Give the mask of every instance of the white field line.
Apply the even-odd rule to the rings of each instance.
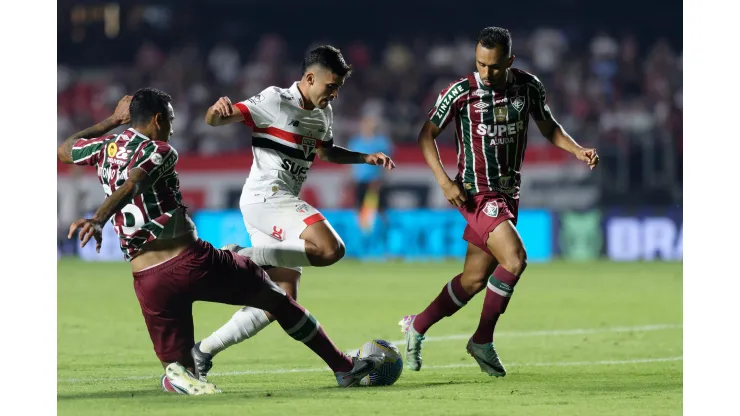
[[[653,325],[626,327],[618,327],[583,329],[557,330],[523,331],[504,331],[497,333],[495,337],[526,337],[547,336],[580,335],[607,333],[642,332],[682,328],[682,324],[659,324]],[[599,365],[619,365],[675,361],[682,360],[681,356],[675,357],[649,358],[640,359],[567,362],[506,363],[507,367],[512,366],[528,367],[537,366],[576,366]],[[328,367],[315,367],[311,368],[254,370],[213,373],[209,375],[217,376],[304,373],[330,371]],[[58,379],[58,383],[83,383],[107,381],[129,381],[155,379],[162,375],[143,375],[139,376],[101,378],[72,378]],[[447,336],[431,337],[426,338],[424,342],[437,341],[458,340],[470,338],[470,334],[460,334]],[[463,364],[433,365],[423,367],[427,369],[444,369],[453,368],[476,367],[475,363],[467,363]],[[404,340],[392,341],[397,345],[405,344]]]

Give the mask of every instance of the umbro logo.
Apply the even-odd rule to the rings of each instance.
[[[488,108],[490,106],[489,104],[485,102],[480,101],[475,104],[473,104],[473,108],[474,107],[481,110]]]

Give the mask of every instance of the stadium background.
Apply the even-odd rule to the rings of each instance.
[[[388,137],[399,169],[383,176],[380,199],[385,207],[372,225],[362,227],[351,167],[315,163],[301,196],[323,211],[346,242],[348,257],[372,260],[394,258],[429,261],[464,254],[463,218],[448,206],[415,144],[415,137],[438,92],[451,81],[473,70],[474,41],[480,28],[496,24],[512,30],[517,67],[535,73],[545,84],[555,116],[581,144],[598,148],[603,163],[594,172],[545,141],[532,127],[523,173],[520,229],[533,262],[561,258],[583,261],[603,257],[617,261],[682,260],[682,47],[681,8],[633,1],[606,4],[577,0],[521,2],[505,10],[481,3],[427,1],[422,4],[376,1],[370,9],[332,0],[307,4],[299,1],[223,1],[219,2],[181,1],[103,3],[94,1],[58,1],[58,141],[108,115],[121,96],[143,86],[155,86],[173,94],[176,116],[174,144],[181,156],[179,168],[182,189],[202,237],[216,244],[248,241],[238,209],[239,194],[251,162],[249,130],[240,125],[212,129],[203,122],[204,111],[222,94],[241,101],[270,85],[286,87],[298,79],[303,52],[324,42],[338,46],[355,69],[333,106],[336,114],[335,142],[346,146],[369,118],[377,119],[377,134]],[[70,222],[98,206],[103,195],[92,170],[58,166],[58,254],[92,260],[123,260],[111,234],[100,256],[65,239]],[[455,152],[450,130],[438,140],[443,160],[451,175],[455,170]]]

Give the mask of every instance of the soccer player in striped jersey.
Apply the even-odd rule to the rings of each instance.
[[[254,159],[241,195],[240,206],[253,248],[244,248],[231,244],[224,247],[245,255],[261,266],[276,266],[268,270],[269,276],[295,298],[303,266],[326,266],[336,263],[344,256],[345,248],[343,241],[320,212],[298,196],[316,155],[323,161],[340,164],[364,164],[377,165],[392,170],[395,166],[391,159],[381,152],[370,154],[351,151],[333,143],[333,117],[331,102],[339,95],[339,90],[351,73],[351,69],[337,48],[325,44],[311,50],[304,57],[301,79],[288,88],[268,87],[257,95],[235,104],[227,97],[220,98],[206,113],[206,124],[217,126],[240,122],[252,129],[252,147]],[[201,375],[211,369],[213,356],[227,348],[255,335],[270,324],[274,317],[256,308],[245,308],[236,312],[226,324],[197,344],[193,349],[196,366]]]
[[[579,146],[555,119],[547,103],[545,87],[536,76],[513,67],[512,39],[508,30],[497,27],[487,27],[480,32],[475,53],[477,71],[452,83],[440,93],[418,137],[419,146],[446,198],[461,212],[467,223],[463,236],[468,245],[463,271],[446,284],[439,295],[421,313],[404,317],[399,324],[406,335],[406,363],[411,370],[418,371],[422,366],[421,348],[426,332],[438,321],[455,313],[480,291],[486,291],[478,328],[467,343],[467,351],[478,363],[482,371],[493,376],[503,376],[507,373],[493,345],[493,335],[498,319],[505,311],[518,281],[526,267],[526,251],[516,227],[522,164],[527,143],[527,130],[530,114],[543,136],[556,146],[570,153],[593,169],[599,160],[596,150]],[[458,159],[458,175],[454,180],[448,177],[441,162],[436,145],[436,137],[450,122],[455,130]]]
[[[192,304],[195,300],[257,307],[269,311],[291,337],[304,343],[326,362],[334,372],[338,384],[344,387],[354,385],[381,362],[382,357],[376,356],[360,360],[350,357],[336,348],[313,316],[276,285],[263,270],[248,258],[229,251],[219,250],[197,237],[196,229],[181,198],[178,175],[175,169],[178,155],[168,142],[171,135],[174,112],[169,95],[159,90],[146,88],[122,99],[111,117],[68,138],[57,150],[58,159],[64,163],[95,167],[106,198],[91,218],[77,220],[70,226],[69,239],[78,229],[82,247],[94,238],[98,253],[102,243],[102,226],[110,219],[119,239],[125,259],[130,262],[134,279],[133,284],[155,352],[166,372],[161,381],[164,391],[186,394],[210,394],[221,392],[204,378],[194,378],[192,374],[195,370],[191,353],[194,343]],[[110,131],[131,121],[132,126],[120,134],[106,135]]]

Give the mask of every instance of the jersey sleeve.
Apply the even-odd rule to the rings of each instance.
[[[280,107],[280,99],[278,89],[274,87],[269,87],[258,94],[248,99],[235,104],[244,118],[243,123],[251,127],[265,128],[273,124],[277,119]]]
[[[88,139],[82,138],[75,142],[72,148],[71,154],[73,163],[82,166],[93,166],[97,164],[102,157],[105,146],[106,140],[112,136],[101,137]]]
[[[552,120],[553,118],[547,102],[546,90],[543,84],[537,77],[534,77],[530,84],[535,89],[535,101],[530,108],[530,112],[536,121]]]
[[[178,159],[178,152],[168,144],[160,142],[151,141],[145,145],[141,152],[132,165],[131,169],[138,168],[142,169],[150,178],[154,182],[155,182],[173,169]]]
[[[452,83],[440,93],[433,107],[428,113],[428,119],[438,127],[442,129],[458,114],[458,109],[455,103],[459,100],[457,99],[465,93],[462,81],[457,81]]]

